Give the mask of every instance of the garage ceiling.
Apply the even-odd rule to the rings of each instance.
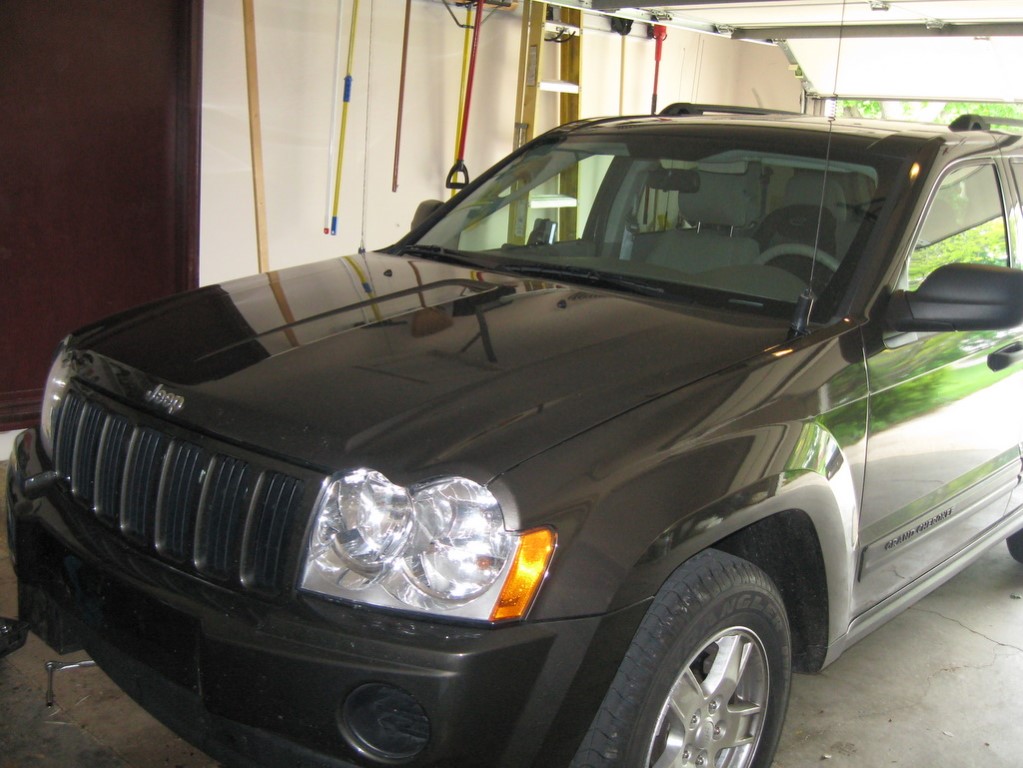
[[[554,0],[558,4],[623,17],[743,40],[764,41],[782,46],[801,73],[809,95],[860,98],[979,101],[1023,101],[1023,4],[1018,0],[766,0],[693,0],[681,3],[642,2],[623,8],[619,0]]]

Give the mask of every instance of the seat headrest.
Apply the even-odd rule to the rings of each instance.
[[[821,205],[823,192],[823,207],[831,212],[837,221],[844,221],[847,217],[847,209],[844,191],[839,183],[834,177],[815,172],[798,172],[787,182],[784,197],[784,205],[807,205],[816,207]]]
[[[758,166],[750,165],[744,173],[728,173],[712,172],[702,168],[698,169],[700,183],[698,191],[690,193],[683,192],[679,194],[679,207],[684,217],[690,222],[720,226],[743,228],[753,225],[760,213],[760,200],[761,190]]]

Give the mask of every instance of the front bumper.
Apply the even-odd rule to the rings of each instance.
[[[491,628],[443,623],[326,602],[291,591],[281,599],[263,600],[199,579],[123,543],[57,486],[35,500],[23,494],[24,481],[50,468],[36,450],[35,434],[29,431],[16,443],[9,476],[10,541],[19,583],[20,615],[60,653],[83,647],[128,694],[188,740],[228,765],[347,766],[518,766],[567,764],[594,713],[646,607],[641,605],[607,616]]]

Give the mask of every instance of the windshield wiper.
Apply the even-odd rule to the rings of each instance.
[[[543,279],[575,281],[598,287],[615,288],[647,296],[661,297],[666,293],[664,289],[640,280],[588,268],[530,263],[511,263],[505,262],[495,263],[490,257],[475,253],[468,253],[440,246],[413,243],[403,246],[397,251],[398,255],[417,255],[452,261],[486,270],[500,271],[520,276],[535,277]]]
[[[472,254],[436,245],[430,245],[413,243],[403,246],[397,250],[397,255],[417,255],[454,261],[458,263],[487,269],[487,263],[478,259],[476,254]]]
[[[494,271],[508,272],[515,275],[537,277],[545,279],[564,279],[570,281],[581,281],[593,286],[615,288],[647,296],[664,296],[665,289],[637,279],[587,268],[558,265],[547,265],[530,263],[512,264],[506,262],[493,266]]]

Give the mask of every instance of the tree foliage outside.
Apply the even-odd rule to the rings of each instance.
[[[999,218],[926,246],[916,248],[910,262],[909,286],[913,288],[917,287],[922,280],[939,266],[952,263],[968,263],[1007,266],[1005,229],[1003,221]]]
[[[998,180],[993,166],[984,164],[973,166],[963,166],[945,176],[934,198],[919,239],[910,260],[909,271],[909,286],[914,289],[923,278],[939,266],[952,263],[986,264],[1005,266],[1009,264],[1006,221],[998,187]]]
[[[899,101],[839,99],[838,104],[838,113],[844,116],[880,119],[903,120],[948,124],[961,115],[970,114],[1004,118],[1023,119],[1023,104],[990,102]]]

